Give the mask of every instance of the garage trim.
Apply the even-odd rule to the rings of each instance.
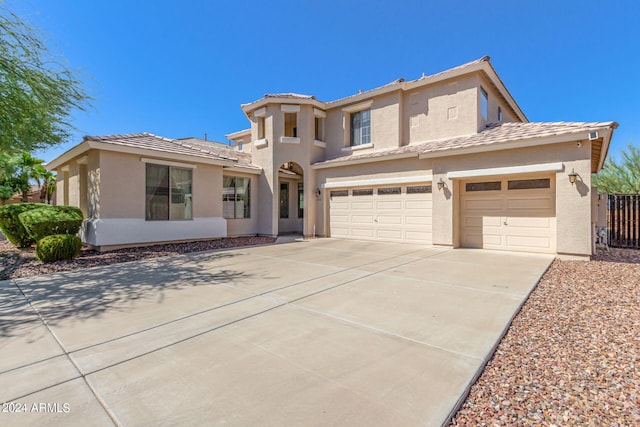
[[[367,179],[349,181],[333,182],[326,183],[321,185],[321,188],[326,189],[351,187],[366,186],[375,186],[393,184],[406,184],[426,182],[432,182],[433,176],[431,175],[421,175],[423,176],[402,177]]]
[[[504,167],[481,169],[447,172],[447,179],[463,178],[467,178],[499,175],[520,174],[536,172],[556,172],[564,170],[564,165],[561,161],[555,163],[551,163],[528,165],[524,166]]]

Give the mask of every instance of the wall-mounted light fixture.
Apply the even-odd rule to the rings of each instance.
[[[321,194],[321,190],[318,188],[317,188],[314,193],[316,197],[320,197]]]
[[[578,175],[572,167],[572,172],[568,174],[569,180],[572,185],[575,184],[576,180]]]
[[[445,184],[442,178],[441,177],[437,183],[437,187],[439,191],[443,189]]]

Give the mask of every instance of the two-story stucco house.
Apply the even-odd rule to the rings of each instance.
[[[58,203],[82,207],[87,217],[81,233],[85,243],[104,249],[136,244],[245,235],[275,235],[292,232],[313,236],[408,242],[432,245],[546,253],[584,257],[592,255],[598,214],[597,193],[591,186],[591,173],[601,170],[616,122],[529,122],[491,65],[488,56],[449,70],[410,81],[400,79],[383,86],[330,102],[321,102],[311,95],[273,94],[241,106],[251,126],[247,129],[227,135],[234,147],[193,138],[169,139],[149,134],[136,134],[89,137],[47,165],[58,172]]]

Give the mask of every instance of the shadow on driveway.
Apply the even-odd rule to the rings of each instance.
[[[238,257],[239,253],[226,252],[224,253],[205,253],[186,257],[162,258],[128,263],[116,264],[110,266],[14,280],[0,283],[0,337],[10,337],[30,326],[40,323],[40,319],[34,315],[33,309],[25,300],[23,293],[49,325],[54,326],[61,321],[70,318],[77,321],[100,317],[104,312],[123,311],[130,309],[132,302],[138,300],[155,301],[159,303],[165,299],[167,291],[200,286],[217,286],[250,278],[251,274],[240,271],[224,268],[212,270],[209,262]]]

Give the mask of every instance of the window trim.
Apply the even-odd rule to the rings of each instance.
[[[159,162],[166,163],[176,163],[182,165],[182,164],[175,162],[166,162],[162,161],[156,162],[144,161],[145,165],[145,216],[144,214],[145,221],[150,221],[154,222],[161,221],[193,221],[194,217],[193,212],[194,214],[194,185],[193,172],[194,167],[173,166],[169,164],[162,164]],[[168,196],[167,200],[168,206],[167,219],[159,219],[147,218],[148,205],[149,201],[147,190],[148,187],[147,176],[149,166],[164,167],[168,168],[168,173],[167,177],[168,185]],[[172,173],[173,169],[187,171],[190,173],[190,183],[191,191],[190,195],[191,201],[191,206],[189,218],[185,218],[173,219],[171,213],[172,211],[171,206],[172,202],[173,190],[171,185]],[[146,160],[154,160],[152,159],[143,159]]]
[[[371,139],[371,109],[369,108],[349,113],[348,116],[348,146],[352,149],[365,146],[366,147],[372,146]],[[358,140],[359,141],[355,142],[354,133],[354,129],[353,122],[356,115],[360,115],[359,135]],[[368,123],[367,127],[363,126],[363,121],[362,116],[364,112],[368,113]],[[362,129],[368,128],[368,137],[366,141],[363,137]]]
[[[234,210],[233,217],[229,217],[224,215],[224,208],[223,211],[223,218],[228,219],[236,220],[247,219],[251,219],[251,186],[252,178],[250,177],[235,175],[223,175],[223,190],[224,192],[224,184],[225,178],[230,178],[234,180],[233,189],[234,187],[234,198],[233,202]],[[248,201],[247,216],[244,216],[244,211],[242,217],[238,217],[238,214],[236,209],[237,207],[236,203],[238,194],[237,190],[238,188],[236,179],[248,179],[247,193],[248,191]],[[223,191],[223,203],[225,201],[224,199],[225,195]]]

